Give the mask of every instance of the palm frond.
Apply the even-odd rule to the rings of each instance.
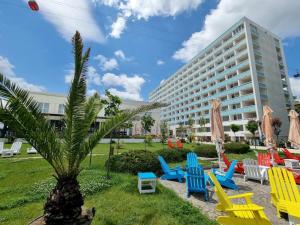
[[[0,74],[0,96],[4,98],[7,103],[0,108],[0,120],[5,122],[9,127],[17,133],[19,137],[24,137],[31,145],[35,147],[40,154],[51,164],[58,174],[64,170],[61,159],[60,144],[56,141],[58,138],[53,128],[44,117],[40,111],[37,102],[31,97],[29,97],[29,92],[22,89]]]

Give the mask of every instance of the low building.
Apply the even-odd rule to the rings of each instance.
[[[62,118],[64,114],[65,106],[67,100],[67,96],[62,94],[49,93],[43,92],[30,92],[30,96],[32,96],[39,104],[41,112],[45,115],[48,120],[59,130],[62,128]],[[145,134],[141,125],[141,118],[143,115],[143,113],[134,118],[132,122],[133,125],[132,128],[124,129],[119,131],[120,133],[125,134],[131,136],[137,136]],[[155,136],[160,136],[160,110],[156,109],[149,112],[154,119],[155,123],[151,130],[151,134]],[[148,102],[140,101],[126,100],[122,100],[122,104],[120,105],[120,109],[134,109],[138,107],[143,105],[148,104]],[[104,120],[106,119],[104,115],[104,110],[102,109],[99,114],[97,118],[95,123],[91,129],[99,127]]]

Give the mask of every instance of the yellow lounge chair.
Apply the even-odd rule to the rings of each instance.
[[[219,200],[219,204],[217,206],[217,210],[225,212],[228,216],[221,216],[216,219],[219,224],[226,225],[272,225],[266,216],[264,212],[264,208],[255,204],[251,202],[251,197],[254,193],[249,193],[241,194],[233,196],[228,196],[224,191],[213,173],[208,173],[213,182],[215,186],[215,191],[217,195]],[[244,198],[246,203],[245,205],[233,204],[230,199],[235,199],[237,198]]]
[[[288,215],[290,224],[297,224],[293,222],[295,221],[300,222],[300,195],[292,173],[284,168],[273,167],[273,168],[268,170],[269,181],[271,188],[271,202],[277,209],[277,216],[281,218],[281,213],[287,213]]]

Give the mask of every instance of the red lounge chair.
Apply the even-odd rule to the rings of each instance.
[[[273,153],[274,160],[277,164],[282,165],[286,164],[284,163],[284,159],[280,157],[281,156],[277,153],[279,152],[274,152],[276,153]],[[270,156],[271,158],[271,155]]]
[[[176,141],[177,148],[182,149],[183,147],[183,143],[179,140]]]
[[[282,150],[285,155],[288,159],[291,159],[300,160],[300,156],[297,156],[290,152],[288,149],[284,148],[282,149],[284,150]]]
[[[168,143],[167,141],[168,147],[170,149],[174,149],[175,146],[174,145],[170,139],[168,139]]]
[[[300,185],[300,172],[292,170],[293,169],[288,168],[286,169],[292,172],[296,183]]]
[[[237,162],[237,165],[235,167],[235,172],[237,173],[244,174],[244,170],[243,163],[241,162]],[[225,172],[227,172],[231,164],[231,163],[228,159],[225,154],[222,154],[223,160],[227,167],[227,168],[224,169]]]
[[[258,153],[258,165],[271,167],[271,158],[270,154],[266,153]]]

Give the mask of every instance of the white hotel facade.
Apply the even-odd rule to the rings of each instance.
[[[67,95],[63,94],[52,93],[40,92],[29,92],[30,96],[38,103],[41,111],[50,123],[54,125],[59,130],[62,125],[62,121],[64,113],[65,106],[67,99]],[[143,130],[141,122],[141,118],[144,113],[141,114],[135,117],[132,121],[133,127],[123,131],[128,135],[133,136],[139,136],[144,134],[144,130]],[[151,128],[150,134],[156,136],[160,136],[160,109],[156,109],[148,112],[152,117],[155,121],[154,125]],[[123,99],[119,109],[127,109],[131,110],[135,109],[140,106],[150,104],[147,102],[130,100]],[[94,128],[101,126],[101,123],[106,120],[103,108],[99,113],[94,124]]]
[[[152,91],[149,97],[150,101],[157,101],[171,104],[162,110],[160,115],[161,119],[167,121],[174,134],[180,123],[186,124],[190,116],[194,121],[194,132],[197,137],[203,136],[210,137],[210,101],[213,99],[219,99],[222,104],[222,116],[225,133],[232,137],[234,135],[230,130],[230,125],[234,123],[240,125],[241,130],[235,135],[245,139],[251,134],[246,130],[245,126],[249,120],[254,120],[259,121],[262,117],[262,109],[263,105],[268,105],[274,110],[273,117],[278,117],[282,122],[282,129],[281,136],[287,136],[289,123],[288,116],[288,109],[293,107],[293,97],[290,86],[282,43],[279,37],[250,20],[244,17],[231,27],[196,56]],[[203,117],[206,121],[204,132],[199,123],[199,119]]]

